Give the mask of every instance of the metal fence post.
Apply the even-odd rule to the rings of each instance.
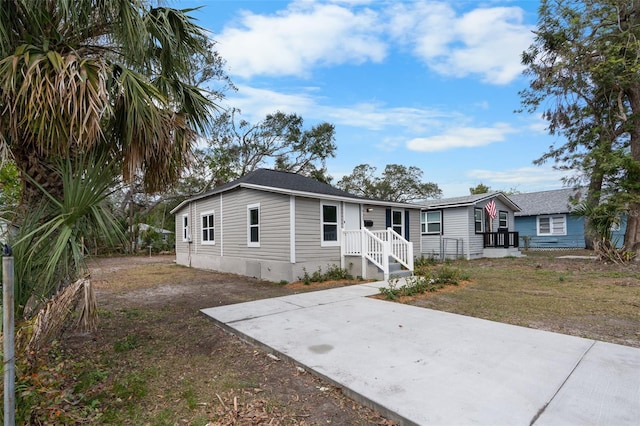
[[[9,246],[4,244],[2,261],[3,271],[3,321],[4,381],[4,426],[15,426],[15,374],[14,319],[14,260]]]

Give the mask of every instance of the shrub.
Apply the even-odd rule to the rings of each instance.
[[[332,280],[352,280],[353,276],[349,274],[347,269],[338,267],[337,265],[327,265],[327,270],[324,274],[320,267],[310,275],[303,267],[303,276],[297,278],[301,281],[307,286],[313,282],[322,282]]]

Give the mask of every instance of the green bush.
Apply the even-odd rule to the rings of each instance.
[[[340,267],[336,265],[327,265],[327,270],[323,273],[320,267],[310,275],[303,267],[303,276],[297,278],[301,281],[307,286],[313,282],[321,282],[337,280],[352,280],[353,276],[349,274],[348,270]]]
[[[398,297],[405,296],[411,296],[428,292],[434,292],[448,285],[457,285],[459,281],[469,279],[468,275],[458,268],[453,267],[449,265],[445,265],[434,269],[423,269],[423,275],[415,275],[406,279],[406,284],[398,287],[398,279],[389,280],[388,286],[379,288],[382,295],[389,300],[394,300]]]

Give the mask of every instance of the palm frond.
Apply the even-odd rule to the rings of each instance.
[[[45,52],[38,48],[28,45],[20,45],[14,54],[0,60],[0,85],[3,97],[0,101],[8,115],[6,119],[10,137],[15,141],[32,141],[37,150],[59,156],[70,146],[75,146],[82,150],[91,149],[103,136],[101,122],[111,114],[106,83],[106,64],[99,59],[82,59],[71,53],[64,55],[51,51]],[[67,144],[59,144],[61,140],[68,141]]]
[[[23,291],[16,298],[18,306],[24,309],[30,299],[37,305],[71,282],[87,273],[84,257],[83,239],[99,234],[110,243],[125,242],[124,233],[114,216],[105,204],[106,199],[115,189],[115,177],[117,173],[114,166],[108,160],[79,157],[58,164],[58,170],[63,179],[64,195],[62,200],[57,200],[41,188],[48,201],[38,209],[28,212],[14,247],[16,253],[16,277]]]

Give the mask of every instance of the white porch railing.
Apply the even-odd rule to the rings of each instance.
[[[366,278],[366,259],[383,271],[385,281],[389,277],[389,257],[391,257],[412,272],[414,268],[413,244],[406,240],[395,232],[390,227],[386,230],[372,232],[366,229],[356,230],[343,230],[341,249],[342,259],[345,256],[361,256],[363,260],[363,277]]]

